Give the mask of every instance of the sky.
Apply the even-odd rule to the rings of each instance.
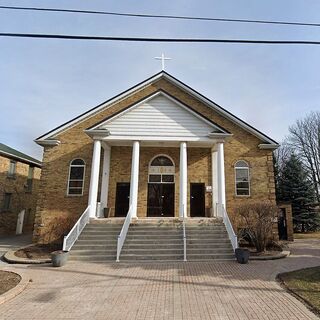
[[[33,141],[37,137],[160,71],[161,63],[153,58],[163,52],[173,60],[166,62],[166,71],[279,142],[288,134],[288,127],[300,118],[312,111],[320,110],[320,46],[282,46],[223,44],[94,42],[39,39],[0,38],[0,141],[41,160],[43,149]],[[320,28],[196,21],[184,21],[57,13],[12,11],[0,9],[0,32],[29,33],[50,33],[84,35],[147,37],[239,38],[243,39],[304,40],[320,40]],[[0,5],[32,6],[155,14],[206,16],[224,18],[302,21],[320,23],[320,2],[309,0],[223,0],[193,1],[189,0],[151,1],[45,0],[34,1],[30,0],[0,0]]]

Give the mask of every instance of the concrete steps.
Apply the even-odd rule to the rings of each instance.
[[[120,223],[97,223],[93,221],[84,228],[84,229],[79,238],[71,249],[69,257],[70,261],[88,261],[92,262],[115,261],[116,259],[117,238],[121,230],[123,221]]]
[[[221,221],[218,221],[214,224],[205,224],[199,221],[198,225],[194,224],[189,224],[187,220],[186,225],[187,247],[187,261],[208,260],[234,260],[234,254],[226,229],[224,225]]]
[[[130,225],[125,243],[122,249],[120,260],[122,262],[145,261],[183,261],[183,237],[182,224],[179,219],[140,219],[135,221]],[[208,260],[225,260],[234,259],[234,253],[224,225],[221,220],[213,219],[187,219],[186,224],[187,248],[187,261]],[[121,230],[124,219],[98,219],[90,222],[85,228],[70,252],[70,260],[77,261],[104,262],[116,260],[117,238]]]

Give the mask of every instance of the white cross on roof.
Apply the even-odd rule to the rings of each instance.
[[[162,70],[165,70],[165,60],[171,60],[171,58],[167,57],[166,58],[163,52],[161,55],[161,57],[155,57],[155,59],[160,60],[161,60],[162,64]]]

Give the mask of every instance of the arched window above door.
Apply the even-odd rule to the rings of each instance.
[[[174,163],[172,159],[165,155],[158,155],[151,160],[149,166],[148,175],[149,173],[149,183],[174,183],[174,179],[175,169]]]

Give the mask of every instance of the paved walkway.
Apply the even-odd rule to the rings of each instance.
[[[298,240],[292,245],[293,253],[289,258],[272,261],[253,261],[246,265],[240,265],[234,262],[171,263],[119,264],[70,263],[64,268],[54,268],[47,265],[25,267],[16,265],[13,269],[22,268],[33,280],[24,292],[12,300],[0,306],[0,318],[4,320],[35,319],[47,320],[66,319],[114,320],[123,319],[191,319],[226,319],[230,320],[255,319],[300,319],[319,319],[304,306],[304,305],[282,289],[274,280],[275,275],[279,272],[310,266],[320,265],[320,240],[309,241]]]
[[[22,235],[6,237],[0,237],[0,266],[4,264],[6,264],[5,263],[2,258],[3,255],[9,250],[16,249],[27,245],[32,243],[32,236],[33,235],[30,234],[26,235]]]

